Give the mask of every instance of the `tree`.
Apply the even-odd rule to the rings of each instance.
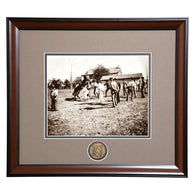
[[[94,76],[93,76],[95,80],[96,78],[97,82],[99,80],[103,77],[101,76],[109,75],[109,69],[106,68],[102,65],[98,65],[94,70]]]
[[[79,77],[75,78],[75,79],[72,83],[72,84],[75,89],[75,86],[81,82],[81,77]]]
[[[61,79],[53,78],[54,79],[50,79],[48,82],[48,88],[51,89],[56,88],[57,89],[61,88],[61,87],[63,83]]]
[[[70,89],[70,84],[71,84],[69,80],[67,78],[64,82],[64,86],[66,89]]]

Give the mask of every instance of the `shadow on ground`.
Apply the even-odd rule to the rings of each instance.
[[[77,105],[92,105],[90,106],[96,105],[100,105],[104,106],[108,105],[108,103],[104,103],[96,102],[84,102]]]
[[[93,110],[102,109],[111,108],[111,106],[103,106],[99,107],[90,107],[80,108],[80,110]],[[100,105],[100,104],[99,103],[99,105]],[[105,104],[104,103],[104,105],[105,105]]]

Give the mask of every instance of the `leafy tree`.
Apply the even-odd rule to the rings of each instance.
[[[67,78],[64,82],[64,86],[66,89],[70,89],[71,82],[70,84],[70,82]]]
[[[72,84],[75,89],[75,86],[81,82],[81,77],[79,77],[75,78],[75,79],[72,83]]]
[[[93,76],[95,80],[96,78],[97,82],[99,80],[103,77],[101,76],[109,75],[109,69],[106,68],[102,65],[98,65],[94,70],[94,76]]]
[[[50,79],[48,83],[48,88],[53,89],[54,88],[59,89],[62,85],[63,83],[61,79],[52,78],[54,79]]]

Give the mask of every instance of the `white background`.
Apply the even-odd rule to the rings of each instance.
[[[195,108],[194,78],[195,70],[195,60],[194,56],[195,50],[195,14],[193,0],[165,0],[161,1],[153,0],[122,0],[118,1],[112,0],[57,0],[53,1],[47,0],[33,0],[29,1],[23,0],[1,0],[0,7],[0,82],[1,86],[0,105],[0,194],[4,194],[8,195],[15,194],[26,195],[45,194],[49,195],[58,194],[117,194],[151,194],[164,194],[178,194],[195,194],[195,154],[194,150],[195,146],[195,132],[193,112]],[[189,123],[188,126],[189,174],[189,178],[131,178],[125,177],[121,178],[117,177],[66,177],[60,177],[8,178],[6,176],[6,17],[189,17],[190,21],[189,32],[189,91],[188,98],[189,104],[188,119]]]

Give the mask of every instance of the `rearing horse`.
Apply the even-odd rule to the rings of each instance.
[[[87,85],[87,88],[89,88],[89,84],[90,86],[89,81],[85,75],[83,81],[82,81],[78,84],[79,85],[75,87],[73,92],[72,95],[74,96],[74,100],[76,100],[77,96],[79,99],[79,94],[83,87]]]

